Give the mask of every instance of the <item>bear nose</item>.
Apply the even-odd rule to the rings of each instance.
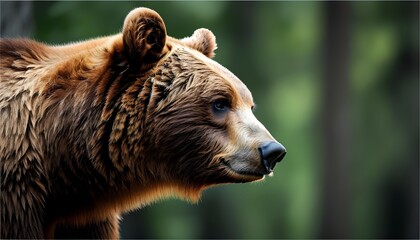
[[[279,143],[274,141],[270,141],[270,142],[263,143],[258,149],[259,150],[262,161],[262,162],[268,173],[272,171],[274,168],[277,162],[279,162],[283,159],[287,152],[285,148],[282,144]]]

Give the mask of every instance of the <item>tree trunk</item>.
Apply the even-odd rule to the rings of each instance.
[[[6,2],[0,1],[0,37],[28,37],[32,35],[33,26],[32,3],[25,1],[8,1]]]
[[[351,2],[324,2],[325,6],[324,73],[324,91],[322,125],[324,133],[324,144],[323,181],[321,225],[319,238],[351,238],[350,219],[350,185],[351,168],[350,164],[352,151],[351,144],[349,84],[349,61],[351,30]]]

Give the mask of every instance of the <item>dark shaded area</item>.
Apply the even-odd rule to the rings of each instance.
[[[324,2],[325,30],[323,49],[324,55],[324,61],[323,72],[324,76],[323,107],[321,119],[321,124],[324,133],[323,152],[325,158],[323,163],[322,202],[321,228],[319,238],[351,238],[350,211],[350,206],[352,194],[350,191],[350,186],[352,150],[350,107],[351,102],[350,93],[350,64],[352,20],[352,3],[348,2]]]
[[[30,37],[33,32],[33,19],[32,2],[20,1],[0,1],[0,37]]]
[[[398,158],[400,162],[400,167],[395,169],[389,173],[389,177],[381,184],[381,195],[384,200],[380,205],[383,214],[384,224],[383,232],[381,233],[381,237],[388,238],[419,238],[419,139],[419,58],[420,57],[418,36],[415,44],[410,25],[398,28],[396,34],[400,35],[397,53],[392,63],[392,67],[384,70],[384,93],[388,96],[393,111],[400,121],[398,124],[406,126],[413,126],[413,129],[406,128],[402,131],[413,141],[407,142],[409,150],[401,153]],[[384,12],[396,17],[396,12],[405,12],[406,14],[397,17],[400,24],[419,20],[419,1],[412,5],[406,4],[394,4],[392,10],[391,6],[382,8]],[[413,88],[408,90],[404,82],[410,82]],[[417,24],[417,37],[419,34],[419,29]]]

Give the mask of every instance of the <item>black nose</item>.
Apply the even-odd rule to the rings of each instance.
[[[258,149],[260,153],[263,164],[268,172],[271,172],[274,168],[277,162],[279,162],[283,159],[286,154],[286,150],[283,145],[274,141],[263,143]]]

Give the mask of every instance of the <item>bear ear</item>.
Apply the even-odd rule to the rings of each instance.
[[[214,35],[211,31],[207,29],[201,28],[202,29],[197,29],[191,37],[188,37],[181,40],[184,44],[198,51],[199,51],[205,55],[210,58],[214,58],[215,54],[214,52],[217,48],[216,40]]]
[[[123,41],[125,52],[131,61],[135,61],[140,63],[140,69],[148,68],[151,64],[156,62],[164,55],[167,50],[166,45],[166,28],[164,23],[159,14],[152,10],[147,8],[136,8],[129,13],[125,19],[123,27]]]

